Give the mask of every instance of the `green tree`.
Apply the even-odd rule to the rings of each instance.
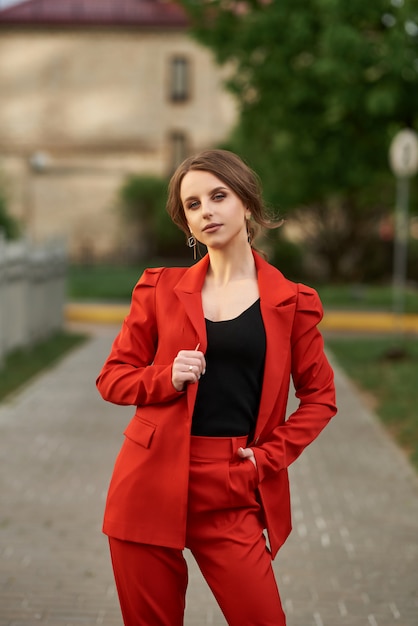
[[[286,216],[291,209],[298,218],[314,251],[322,257],[331,278],[343,277],[361,279],[371,246],[379,245],[378,224],[381,217],[393,208],[395,193],[393,177],[388,166],[388,151],[391,139],[400,127],[416,125],[418,112],[418,0],[249,0],[245,1],[223,0],[181,0],[192,20],[192,31],[199,40],[211,48],[221,64],[227,63],[231,71],[228,86],[236,96],[240,107],[239,123],[226,146],[239,152],[263,178],[266,198]]]

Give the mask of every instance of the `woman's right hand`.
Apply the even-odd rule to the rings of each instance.
[[[206,364],[205,358],[203,353],[197,349],[195,350],[183,350],[179,351],[173,362],[172,371],[172,384],[177,391],[183,391],[187,383],[196,383],[205,372]]]

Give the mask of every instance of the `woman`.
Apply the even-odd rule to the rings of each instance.
[[[118,404],[136,406],[136,413],[126,429],[124,442],[116,462],[106,504],[104,531],[109,537],[113,567],[124,621],[127,626],[180,626],[183,622],[188,571],[182,553],[184,546],[191,550],[230,626],[285,626],[285,620],[271,563],[291,529],[288,467],[336,413],[333,374],[323,350],[323,342],[317,326],[323,314],[318,295],[309,287],[292,283],[254,251],[251,245],[255,225],[274,227],[264,212],[257,176],[232,152],[211,149],[181,163],[170,182],[167,208],[172,220],[183,229],[192,248],[199,242],[207,246],[207,255],[191,268],[158,268],[146,270],[134,289],[130,311],[96,382],[103,399]],[[284,421],[291,376],[300,402],[297,410]],[[263,530],[268,529],[268,548]]]

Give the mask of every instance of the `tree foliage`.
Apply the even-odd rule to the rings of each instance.
[[[393,207],[395,192],[394,181],[388,165],[388,151],[391,139],[399,128],[416,126],[418,113],[418,0],[245,0],[181,0],[192,20],[192,31],[198,39],[213,50],[219,62],[231,68],[228,86],[236,96],[240,109],[239,123],[226,146],[239,152],[262,176],[267,200],[285,213],[296,208],[309,225],[316,250],[326,261],[330,275],[362,278],[360,270],[373,237],[378,240],[376,226],[381,216]],[[301,214],[300,207],[308,207]]]

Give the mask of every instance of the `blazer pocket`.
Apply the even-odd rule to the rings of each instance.
[[[156,429],[156,425],[141,418],[135,416],[128,425],[123,434],[129,439],[145,448],[149,448],[154,435]]]

